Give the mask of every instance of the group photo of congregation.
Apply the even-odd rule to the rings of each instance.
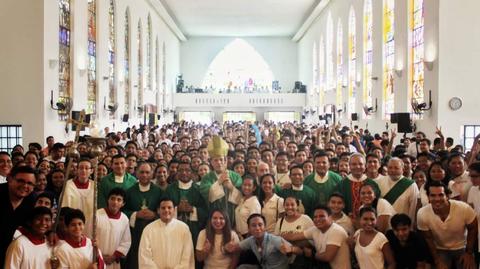
[[[0,88],[0,268],[11,269],[446,269],[480,269],[480,119],[478,114],[480,42],[479,0],[201,0],[2,0],[0,4]]]

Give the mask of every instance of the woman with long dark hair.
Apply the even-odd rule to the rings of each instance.
[[[206,228],[199,232],[196,248],[196,257],[199,262],[204,262],[204,269],[226,269],[224,268],[232,269],[236,268],[238,261],[238,254],[230,254],[225,251],[224,246],[228,243],[233,242],[238,243],[239,239],[236,233],[231,228],[229,219],[227,214],[220,210],[216,209],[210,213],[207,223]]]

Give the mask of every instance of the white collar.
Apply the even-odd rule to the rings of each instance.
[[[139,184],[139,188],[140,192],[146,192],[150,190],[150,187],[151,183],[150,183],[146,186],[142,186],[144,185]]]
[[[327,181],[328,179],[328,170],[324,177],[320,176],[315,170],[314,175],[314,177],[315,181],[319,183],[323,183]]]
[[[349,174],[348,176],[347,174],[347,178],[352,181],[355,182],[361,182],[367,179],[367,176],[364,174],[363,173],[360,179],[357,179],[352,176],[352,174]]]
[[[180,181],[178,181],[178,187],[183,190],[187,190],[191,188],[193,182],[192,180],[188,181],[190,182],[184,183]]]
[[[115,183],[123,183],[124,179],[124,175],[120,176],[118,176],[114,174],[114,179]]]
[[[303,184],[299,187],[297,187],[292,184],[292,190],[299,191],[303,191]]]

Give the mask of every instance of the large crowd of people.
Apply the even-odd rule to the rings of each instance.
[[[336,125],[328,127],[287,122],[233,123],[203,125],[185,122],[152,127],[148,126],[133,127],[121,132],[110,132],[107,127],[102,134],[105,142],[101,151],[94,154],[87,134],[65,144],[56,142],[54,137],[47,137],[45,147],[34,141],[25,148],[18,144],[9,152],[0,152],[0,262],[7,268],[156,268],[160,269],[267,268],[358,268],[365,269],[388,268],[478,268],[479,257],[478,220],[480,213],[480,136],[476,137],[472,149],[467,152],[451,138],[445,138],[439,128],[435,137],[427,138],[422,131],[400,138],[395,131],[376,133],[354,127]]]

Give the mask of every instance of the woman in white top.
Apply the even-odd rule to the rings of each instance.
[[[413,173],[412,175],[412,179],[414,180],[417,185],[419,189],[419,194],[420,194],[418,199],[419,203],[417,201],[417,204],[421,204],[422,207],[428,204],[429,202],[428,197],[426,193],[425,186],[427,178],[426,173],[426,172],[420,169],[416,169]]]
[[[265,230],[270,233],[274,233],[276,222],[283,216],[285,211],[283,206],[284,202],[284,199],[280,197],[274,192],[275,182],[275,177],[271,174],[264,174],[260,179],[261,189],[259,193],[259,199],[261,202],[262,207],[261,214],[265,217],[266,223]]]
[[[375,210],[371,207],[362,207],[359,214],[361,229],[356,232],[354,236],[354,249],[360,269],[383,269],[385,265],[385,260],[389,266],[386,268],[395,268],[395,262],[393,254],[389,245],[388,239],[381,233],[375,229],[377,219]]]
[[[376,227],[379,232],[385,233],[390,227],[390,218],[397,213],[389,202],[382,198],[377,198],[374,191],[373,186],[368,184],[364,184],[360,189],[360,199],[362,206],[360,207],[372,207],[376,210],[378,217],[377,225]]]
[[[204,261],[204,269],[226,269],[224,268],[232,269],[236,268],[238,261],[238,255],[225,252],[224,245],[230,242],[239,242],[239,238],[235,232],[231,230],[228,215],[217,209],[212,211],[208,220],[206,228],[199,232],[196,248],[196,256],[198,261],[200,262]]]
[[[304,214],[300,214],[298,209],[300,201],[294,197],[286,197],[284,201],[285,216],[278,220],[275,229],[275,235],[281,235],[285,233],[302,233],[306,230],[314,226],[312,219],[308,216]],[[290,268],[310,268],[311,264],[311,261],[303,256],[293,256],[290,260]],[[307,248],[307,252],[311,252],[312,246],[309,241],[305,240],[301,241],[290,242],[294,245],[300,247],[304,252]]]
[[[235,228],[236,232],[244,238],[246,238],[248,234],[248,229],[247,220],[250,215],[256,213],[261,214],[261,207],[257,197],[254,195],[256,187],[255,186],[255,179],[249,176],[248,176],[243,179],[243,182],[241,188],[243,197],[235,209]]]

